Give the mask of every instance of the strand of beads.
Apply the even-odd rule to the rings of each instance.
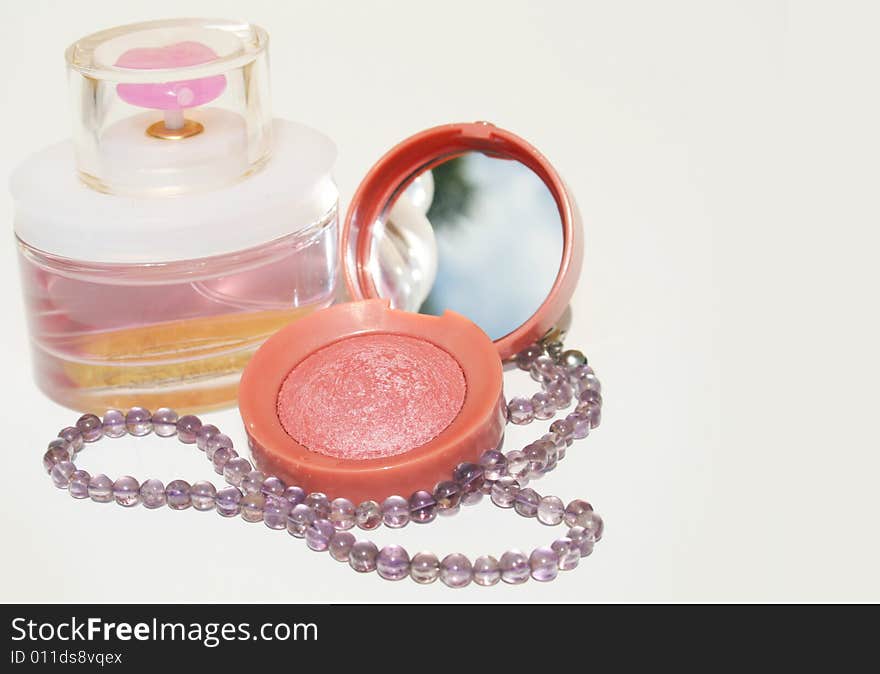
[[[149,508],[216,510],[220,515],[263,523],[272,530],[287,530],[293,537],[304,538],[310,550],[328,551],[335,560],[348,562],[358,572],[376,571],[385,579],[398,580],[408,576],[423,585],[439,579],[450,587],[462,587],[472,582],[486,586],[502,581],[517,585],[531,577],[539,581],[551,581],[560,571],[574,568],[602,537],[603,521],[588,502],[578,499],[565,506],[557,496],[540,496],[533,489],[523,488],[529,478],[538,477],[554,467],[560,452],[553,453],[553,462],[530,458],[524,466],[518,452],[485,451],[478,464],[464,462],[455,468],[451,480],[440,482],[432,492],[418,491],[408,499],[391,495],[381,505],[371,500],[356,506],[346,498],[330,501],[324,493],[306,493],[300,486],[286,486],[281,480],[254,469],[248,460],[237,455],[230,438],[191,414],[182,417],[165,407],[153,413],[137,406],[126,413],[109,409],[102,419],[89,413],[80,417],[75,426],[62,429],[44,454],[43,465],[58,488],[67,488],[72,497],[132,507],[140,503]],[[391,528],[433,521],[437,515],[455,514],[460,506],[475,503],[488,493],[493,503],[550,526],[565,523],[570,530],[547,547],[536,548],[530,555],[511,549],[498,559],[485,555],[472,562],[457,552],[440,559],[432,553],[422,551],[411,558],[404,548],[392,544],[379,550],[373,542],[357,540],[348,530],[356,526],[367,531],[383,524]],[[72,463],[84,446],[103,437],[142,436],[152,432],[163,437],[177,436],[181,442],[199,447],[230,486],[218,490],[211,482],[175,480],[166,485],[153,478],[140,483],[132,476],[123,476],[114,481],[102,474],[92,476]],[[563,449],[579,437],[565,428],[552,430],[533,446],[545,441]],[[575,389],[573,369],[587,362],[575,366],[557,365],[553,375],[558,382],[564,374]],[[598,412],[587,411],[591,421],[600,417],[601,399],[589,398]],[[540,357],[540,352],[533,359],[534,366]]]
[[[545,420],[553,418],[557,412],[567,408],[576,400],[575,410],[565,418],[578,437],[586,437],[590,429],[598,426],[601,418],[601,384],[582,352],[575,350],[560,351],[562,346],[559,342],[550,342],[545,345],[539,343],[526,348],[516,356],[515,361],[519,368],[528,372],[532,378],[541,385],[541,390],[529,398],[519,397],[512,399],[508,404],[508,417],[511,422],[518,425],[528,424],[535,420]],[[558,353],[555,357],[549,353]]]

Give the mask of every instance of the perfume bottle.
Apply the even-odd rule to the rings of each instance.
[[[281,327],[333,301],[338,275],[337,190],[331,175],[336,149],[327,137],[305,126],[271,117],[266,32],[255,25],[228,21],[186,19],[148,22],[105,30],[77,41],[66,52],[74,120],[73,139],[46,148],[25,160],[12,175],[16,234],[36,382],[53,400],[77,410],[99,412],[111,407],[168,405],[193,412],[234,404],[241,370],[262,342]]]

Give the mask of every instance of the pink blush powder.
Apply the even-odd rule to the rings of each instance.
[[[349,337],[314,352],[294,367],[283,382],[277,401],[278,417],[284,429],[296,442],[312,451],[335,458],[359,460],[394,456],[423,445],[437,436],[454,420],[463,405],[466,389],[464,375],[457,361],[445,351],[424,340],[401,335],[373,334]]]

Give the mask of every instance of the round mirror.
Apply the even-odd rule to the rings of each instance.
[[[346,286],[352,299],[384,298],[395,308],[433,315],[452,310],[473,320],[494,340],[499,356],[504,360],[548,333],[564,314],[580,273],[583,251],[581,224],[576,205],[555,169],[539,151],[523,139],[486,121],[440,125],[409,137],[387,152],[368,172],[350,202],[341,233]]]
[[[379,296],[390,299],[394,307],[438,316],[450,309],[474,320],[494,341],[502,338],[526,323],[548,297],[559,273],[563,254],[563,228],[556,200],[542,179],[523,163],[474,151],[443,159],[410,180],[372,228],[368,269]]]

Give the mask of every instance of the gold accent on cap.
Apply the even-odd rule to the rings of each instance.
[[[146,131],[148,135],[159,139],[168,140],[179,140],[194,136],[200,133],[204,130],[204,126],[200,123],[186,118],[182,127],[178,129],[169,129],[165,124],[164,120],[156,122],[148,127]]]

